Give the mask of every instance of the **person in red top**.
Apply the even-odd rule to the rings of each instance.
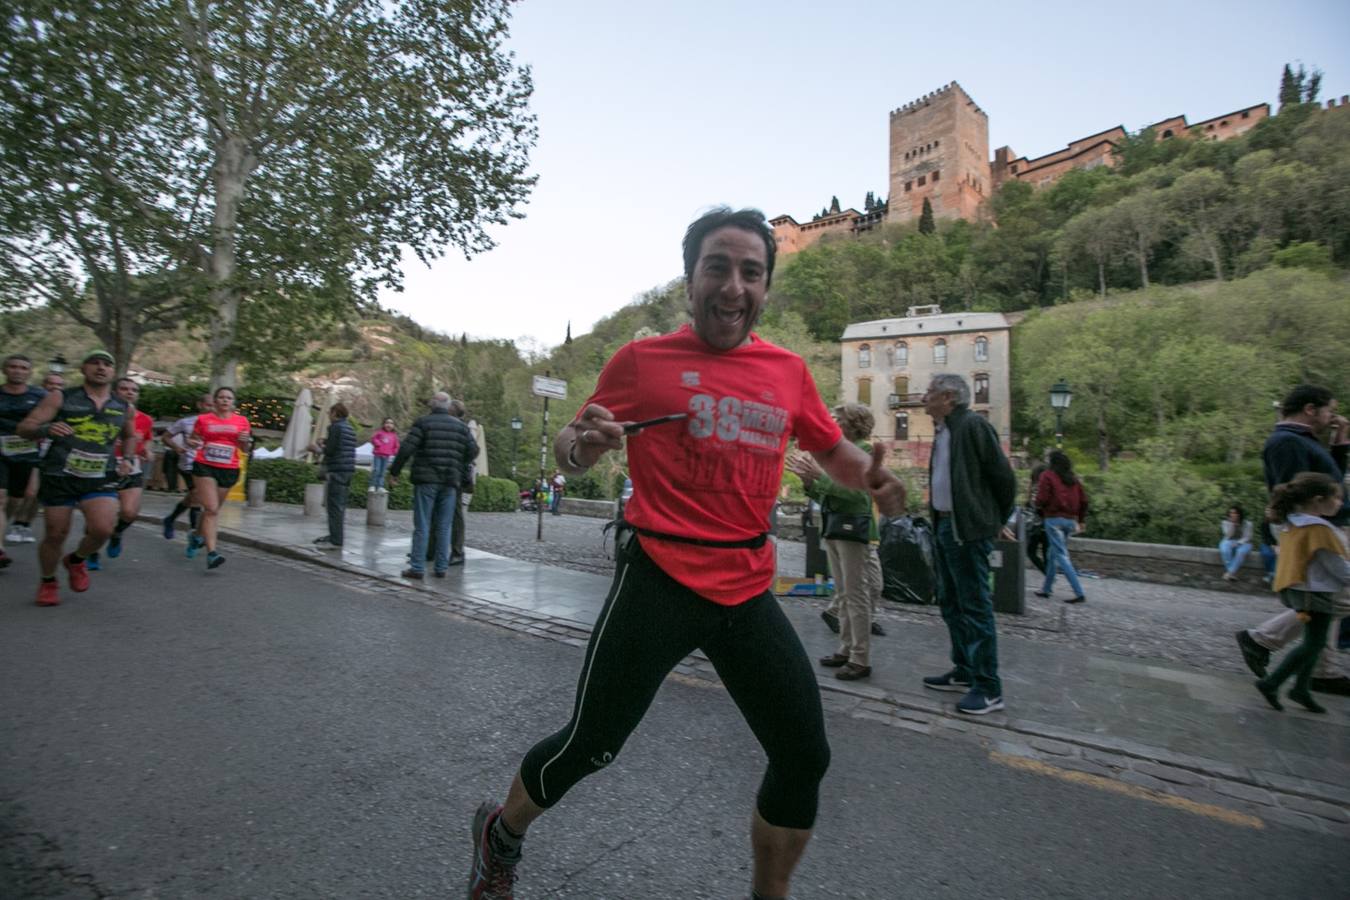
[[[234,409],[236,395],[232,388],[221,386],[213,394],[214,410],[200,415],[195,422],[189,444],[194,452],[193,471],[193,489],[202,511],[197,530],[189,535],[186,555],[190,560],[203,545],[207,550],[207,569],[214,569],[225,563],[225,557],[216,551],[219,509],[238,480],[241,468],[241,451],[246,452],[252,443],[250,423]]]
[[[509,898],[526,828],[582,778],[608,765],[637,726],[667,674],[695,648],[706,653],[767,754],[768,762],[752,819],[753,897],[786,897],[790,877],[810,837],[829,751],[815,676],[801,643],[769,589],[775,573],[775,553],[765,534],[792,439],[842,485],[871,491],[885,514],[901,514],[905,488],[881,463],[884,445],[867,454],[842,437],[801,357],[762,340],[751,331],[764,306],[776,252],[773,234],[760,211],[719,208],[693,222],[684,239],[685,278],[691,323],[672,334],[626,344],[605,366],[593,395],[554,441],[555,458],[563,472],[574,475],[587,471],[606,451],[627,449],[635,495],[626,508],[615,578],[588,645],[570,722],[527,752],[502,807],[484,803],[473,819],[474,859],[469,898]]]
[[[119,557],[122,550],[122,535],[136,520],[140,511],[146,472],[149,462],[149,450],[153,437],[153,418],[137,408],[134,418],[134,428],[138,438],[136,453],[127,460],[130,473],[120,480],[118,486],[119,510],[118,521],[107,545],[107,555],[111,558]],[[139,385],[129,377],[124,376],[117,381],[114,387],[116,395],[130,406],[135,406],[139,400]],[[95,571],[102,567],[96,551],[87,560],[88,568]],[[114,457],[119,460],[124,459],[123,442],[119,440],[114,447]]]
[[[1043,521],[1049,544],[1042,590],[1035,592],[1036,596],[1046,599],[1050,596],[1058,569],[1062,570],[1073,592],[1067,603],[1081,603],[1085,601],[1085,595],[1068,552],[1068,536],[1082,531],[1088,509],[1088,502],[1080,479],[1075,475],[1069,456],[1057,450],[1050,453],[1047,468],[1042,474],[1036,488],[1036,504]]]

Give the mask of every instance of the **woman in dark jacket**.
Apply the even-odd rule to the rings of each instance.
[[[1057,571],[1062,570],[1073,592],[1073,596],[1067,602],[1080,603],[1085,601],[1084,593],[1069,555],[1067,543],[1069,535],[1082,531],[1088,507],[1087,499],[1081,483],[1073,471],[1072,464],[1066,454],[1057,450],[1050,454],[1048,468],[1041,476],[1036,489],[1036,507],[1042,518],[1049,543],[1043,588],[1035,595],[1046,599],[1050,596]]]

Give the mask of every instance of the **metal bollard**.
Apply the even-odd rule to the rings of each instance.
[[[385,527],[389,498],[389,493],[381,491],[367,492],[366,501],[366,526]]]
[[[247,507],[252,508],[259,508],[263,507],[266,495],[266,489],[267,483],[265,479],[252,479],[247,482]]]
[[[318,517],[323,515],[323,504],[325,489],[325,484],[306,484],[304,496],[304,515],[308,517]]]

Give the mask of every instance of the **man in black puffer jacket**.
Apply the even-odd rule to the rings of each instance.
[[[450,413],[452,401],[448,394],[439,391],[430,402],[431,411],[413,423],[388,473],[391,485],[411,459],[411,478],[414,488],[414,529],[409,568],[402,573],[405,578],[423,579],[428,546],[434,521],[434,575],[444,577],[449,566],[453,511],[464,475],[477,456],[478,447],[468,427]]]
[[[349,412],[345,404],[338,402],[333,405],[330,411],[332,420],[323,444],[323,462],[326,475],[326,502],[329,533],[314,542],[321,548],[339,548],[343,545],[345,513],[355,466],[356,435],[349,421]]]

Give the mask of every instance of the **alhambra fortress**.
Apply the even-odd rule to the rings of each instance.
[[[1122,125],[1072,141],[1063,149],[1032,159],[1017,156],[1009,146],[1000,147],[989,157],[988,116],[956,81],[890,112],[889,121],[889,196],[860,211],[834,207],[802,224],[785,214],[771,220],[780,254],[790,254],[809,246],[826,234],[859,234],[886,222],[903,223],[919,217],[926,198],[937,218],[976,218],[982,205],[1006,180],[1026,181],[1037,187],[1047,186],[1071,170],[1114,165],[1113,147],[1128,136]],[[1270,115],[1270,105],[1263,102],[1190,125],[1184,115],[1164,119],[1150,126],[1159,140],[1191,136],[1220,141],[1242,134]]]

